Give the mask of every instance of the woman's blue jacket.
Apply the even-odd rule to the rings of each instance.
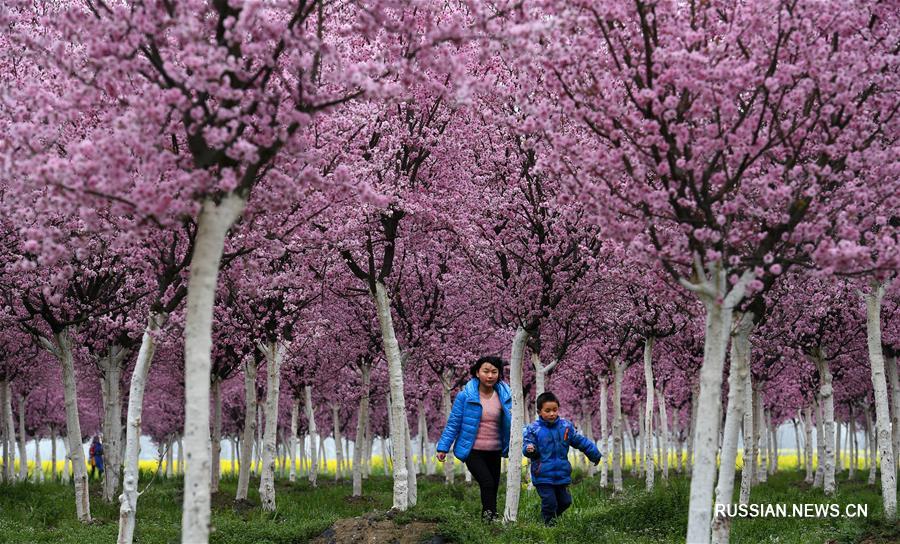
[[[482,410],[478,388],[480,381],[476,378],[472,378],[457,395],[454,401],[449,418],[436,448],[437,452],[449,452],[452,445],[454,455],[463,462],[467,459],[471,451],[477,435],[481,420]],[[510,387],[504,382],[500,381],[495,384],[495,390],[501,403],[502,413],[500,429],[501,453],[504,458],[508,456],[511,422],[511,413],[512,401]]]

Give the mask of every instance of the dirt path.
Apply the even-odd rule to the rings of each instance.
[[[445,540],[437,534],[438,527],[436,523],[430,522],[414,521],[404,525],[397,524],[383,513],[374,512],[358,517],[338,520],[333,526],[311,541],[312,544],[445,544]]]

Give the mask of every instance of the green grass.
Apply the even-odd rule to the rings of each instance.
[[[477,485],[460,483],[447,488],[437,477],[419,479],[419,505],[395,519],[400,523],[418,520],[437,522],[441,534],[449,541],[461,543],[575,543],[584,542],[635,543],[684,542],[690,481],[679,476],[659,485],[653,493],[644,492],[642,479],[626,479],[624,492],[617,496],[599,486],[599,477],[583,480],[578,473],[571,490],[575,504],[554,528],[547,528],[541,523],[537,493],[523,490],[518,523],[506,527],[499,524],[486,525],[477,521],[480,505]],[[294,484],[279,482],[277,489],[278,512],[271,514],[261,512],[255,485],[251,485],[249,504],[234,505],[235,479],[224,477],[220,493],[213,497],[213,543],[261,543],[284,544],[306,542],[340,519],[391,507],[391,481],[376,475],[364,483],[365,500],[349,500],[350,486],[320,480],[320,488],[313,490],[305,481]],[[846,481],[846,471],[838,480],[838,496],[827,500],[821,491],[804,485],[801,472],[783,471],[752,490],[752,503],[792,504],[833,502],[843,506],[850,503],[868,504],[868,518],[747,518],[734,520],[732,535],[733,543],[855,543],[900,542],[899,526],[884,524],[878,488],[865,485],[865,472],[852,482]],[[72,488],[56,483],[41,484],[21,483],[0,486],[0,543],[62,543],[85,544],[114,542],[117,534],[118,508],[100,500],[98,485],[92,487],[93,524],[81,525],[75,518]],[[139,501],[136,543],[178,543],[180,529],[181,479],[157,480]]]

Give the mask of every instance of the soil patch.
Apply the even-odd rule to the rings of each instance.
[[[399,524],[382,513],[373,512],[360,517],[343,519],[339,520],[330,528],[317,537],[311,540],[311,544],[443,544],[447,541],[437,534],[438,528],[437,523],[421,521],[413,521],[404,525]]]
[[[376,498],[369,496],[361,496],[357,497],[351,496],[347,496],[343,499],[347,504],[358,505],[374,505],[376,502]]]

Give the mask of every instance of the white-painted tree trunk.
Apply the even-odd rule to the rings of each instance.
[[[873,281],[869,292],[864,295],[867,309],[867,340],[875,402],[875,428],[881,468],[881,483],[884,512],[886,520],[892,522],[896,519],[897,501],[896,471],[890,415],[888,404],[887,386],[884,368],[885,364],[882,346],[881,321],[881,306],[884,293],[884,285]]]
[[[344,448],[344,475],[349,477],[351,469],[350,462],[354,457],[350,454],[350,437],[345,434],[344,437],[344,443],[342,447]]]
[[[336,403],[332,403],[331,406],[332,410],[333,430],[333,435],[335,443],[336,460],[335,481],[340,481],[342,478],[342,470],[344,461],[343,452],[341,447],[342,439],[342,435],[340,427],[340,412],[339,407]]]
[[[64,330],[54,333],[52,342],[43,337],[39,339],[46,349],[55,355],[62,365],[62,371],[66,417],[68,450],[73,468],[77,518],[84,523],[92,522],[90,506],[88,478],[83,447],[78,407],[76,382],[73,353],[68,331]]]
[[[812,429],[812,407],[808,405],[803,408],[805,440],[805,457],[806,473],[804,481],[810,485],[814,482],[813,452]]]
[[[412,452],[411,436],[408,421],[405,417],[403,421],[406,446],[407,456],[407,469],[409,485],[408,486],[408,491],[407,506],[411,508],[417,504],[417,477]]]
[[[35,437],[35,464],[33,476],[33,481],[36,483],[43,483],[45,479],[44,475],[43,462],[41,454],[40,441],[40,437]]]
[[[531,353],[531,361],[534,367],[536,384],[535,397],[545,392],[546,388],[546,381],[547,375],[558,365],[558,360],[555,360],[546,366],[542,364],[539,353]]]
[[[360,367],[362,395],[359,402],[359,408],[357,416],[356,439],[353,455],[352,473],[353,483],[352,497],[358,497],[362,496],[362,482],[364,470],[364,455],[367,450],[365,434],[368,426],[369,406],[370,370],[367,364]]]
[[[690,487],[689,516],[686,541],[693,543],[709,543],[712,513],[713,489],[715,484],[717,451],[721,413],[721,394],[724,362],[731,329],[733,308],[743,299],[745,287],[750,280],[750,274],[745,273],[726,296],[726,271],[717,266],[712,281],[705,279],[701,287],[707,293],[702,297],[706,310],[706,320],[703,364],[700,371],[700,391],[694,445],[695,460]]]
[[[773,453],[773,474],[779,470],[780,456],[780,449],[779,426],[774,424],[774,422],[771,418],[771,411],[770,414],[770,433],[773,438],[773,445],[772,449]]]
[[[426,415],[426,410],[424,408],[420,411],[419,418],[419,431],[422,442],[422,449],[421,454],[423,467],[426,475],[430,476],[435,473],[434,457],[429,439],[429,432],[428,423]]]
[[[699,405],[699,383],[695,383],[692,387],[691,398],[691,417],[689,422],[689,426],[687,430],[687,447],[685,463],[685,471],[693,473],[694,439],[696,428],[698,407]]]
[[[653,426],[653,438],[655,442],[656,448],[655,466],[656,470],[660,469],[662,462],[662,436],[660,430],[660,426],[661,424],[657,416],[658,414],[654,412],[653,419],[654,419]],[[658,408],[659,404],[656,400],[659,396],[658,391],[654,391],[654,405]]]
[[[776,429],[772,421],[772,413],[770,409],[767,413],[767,425],[769,440],[769,475],[773,475],[777,471],[778,465],[778,443],[776,433]]]
[[[298,477],[307,476],[308,474],[308,470],[306,452],[306,436],[306,434],[298,435]]]
[[[19,424],[18,440],[19,454],[19,472],[18,479],[23,482],[27,481],[28,477],[28,462],[26,445],[27,443],[27,435],[25,425],[25,420],[26,398],[23,394],[18,394],[18,406],[17,408]]]
[[[67,436],[62,439],[64,450],[64,463],[62,477],[63,482],[68,483],[72,481],[72,475],[74,471],[71,465],[71,458],[69,454],[68,443]]]
[[[278,409],[280,394],[280,372],[285,345],[281,342],[272,342],[265,345],[258,346],[264,353],[267,364],[267,385],[265,409],[265,426],[262,444],[262,462],[259,489],[260,499],[263,510],[268,511],[275,511],[276,507],[275,489],[274,485],[275,475],[276,442],[278,427]],[[307,386],[307,396],[309,391]]]
[[[156,455],[157,463],[155,470],[160,474],[164,475],[167,479],[171,477],[166,473],[166,454],[167,456],[166,445],[169,439],[165,439],[156,443],[157,449]]]
[[[185,315],[185,371],[185,412],[184,435],[185,460],[182,525],[181,539],[183,544],[204,544],[208,542],[211,510],[210,413],[211,333],[214,301],[220,262],[227,232],[243,211],[246,200],[232,193],[227,195],[217,203],[209,197],[204,201],[198,218],[194,252],[191,259]]]
[[[751,478],[750,482],[751,488],[759,483],[760,465],[760,425],[759,408],[760,396],[758,392],[760,385],[751,381],[753,387],[751,391],[752,401],[752,430],[751,439],[752,445],[751,462]]]
[[[646,393],[645,406],[643,412],[643,436],[642,449],[645,472],[645,488],[648,492],[654,489],[655,466],[652,440],[653,436],[654,393],[655,389],[652,365],[652,351],[656,340],[652,335],[645,339],[643,358],[643,365]]]
[[[590,404],[586,401],[582,401],[581,405],[583,417],[583,427],[584,431],[583,433],[586,438],[596,445],[597,443],[594,438],[592,415]],[[587,471],[589,477],[593,477],[595,473],[596,468],[594,464],[588,462]],[[587,462],[587,456],[581,456],[579,457]]]
[[[308,481],[313,488],[317,487],[318,465],[318,455],[317,451],[318,441],[318,435],[315,417],[314,406],[312,402],[311,386],[307,385],[304,388],[305,416],[306,414],[309,442],[309,450],[310,468],[308,474]]]
[[[238,445],[238,440],[235,438],[231,438],[230,443],[231,447],[230,448],[231,454],[230,458],[231,464],[231,468],[230,472],[233,476],[237,474],[237,467],[239,462]]]
[[[764,399],[762,392],[762,387],[760,383],[756,390],[757,402],[756,406],[757,414],[756,424],[757,426],[756,432],[758,437],[760,465],[757,474],[757,482],[763,483],[767,481],[768,468],[769,464],[768,451],[768,436],[765,413],[766,413]]]
[[[742,407],[743,464],[741,478],[741,485],[739,503],[743,505],[749,504],[749,499],[755,478],[756,462],[754,456],[756,452],[755,444],[754,413],[755,404],[754,399],[755,393],[753,385],[752,372],[749,371],[749,351],[748,353],[748,371],[744,376]]]
[[[872,467],[872,442],[871,427],[869,419],[866,413],[866,407],[862,406],[861,408],[863,412],[863,438],[865,439],[865,443],[863,446],[863,468],[867,470]],[[870,478],[873,482],[876,480]]]
[[[522,376],[525,345],[528,335],[523,326],[518,326],[512,344],[510,360],[510,386],[512,398],[511,428],[507,476],[507,487],[504,514],[504,522],[509,523],[517,520],[521,488],[522,444],[523,436],[521,430],[524,425],[524,405]]]
[[[175,440],[174,436],[170,436],[165,445],[165,455],[166,475],[166,479],[173,479],[175,474],[174,465],[174,458]]]
[[[253,469],[255,474],[259,475],[261,471],[262,455],[262,447],[264,427],[263,419],[264,411],[264,406],[263,409],[257,409],[257,425],[256,427],[257,433],[255,438],[253,455],[254,459],[254,467]]]
[[[802,468],[804,465],[804,461],[802,451],[801,440],[797,418],[792,418],[792,422],[795,438],[795,455],[798,461],[798,467]]]
[[[280,462],[281,470],[280,474],[283,479],[288,479],[291,465],[290,460],[291,451],[290,450],[290,446],[291,442],[290,437],[281,432],[279,433],[280,451]]]
[[[419,401],[417,408],[417,429],[416,452],[419,458],[416,467],[416,474],[424,474],[427,470],[427,461],[426,457],[427,453],[427,436],[424,435],[426,423],[425,421],[424,406],[423,402]]]
[[[383,345],[388,365],[389,387],[391,399],[391,439],[393,459],[393,475],[394,479],[392,508],[403,512],[409,507],[410,486],[407,456],[412,454],[407,451],[403,423],[406,419],[406,408],[401,353],[394,329],[391,312],[390,298],[382,281],[377,281],[374,296]]]
[[[374,445],[375,439],[371,427],[371,415],[369,415],[367,421],[363,437],[364,443],[363,467],[362,474],[363,479],[366,480],[372,475],[374,459]],[[386,467],[386,462],[384,463]]]
[[[2,442],[1,444],[3,452],[3,462],[2,481],[7,482],[12,481],[13,475],[12,466],[13,468],[12,455],[12,448],[10,447],[9,434],[10,436],[8,421],[9,417],[7,412],[12,410],[10,409],[8,379],[4,379],[0,381],[0,434],[2,434]]]
[[[816,470],[814,478],[813,487],[822,487],[824,480],[824,463],[825,459],[824,444],[824,428],[823,424],[824,418],[821,399],[817,392],[815,405],[816,427],[816,439],[817,449]]]
[[[600,416],[601,436],[599,441],[600,451],[603,456],[600,469],[601,473],[600,484],[602,488],[608,487],[608,424],[607,420],[608,416],[608,391],[607,378],[603,377],[601,382],[600,401]]]
[[[176,467],[176,473],[180,474],[184,474],[184,469],[185,465],[184,460],[184,452],[182,436],[178,435],[176,440],[178,453],[177,458]]]
[[[836,430],[835,449],[836,469],[836,473],[839,473],[843,471],[843,464],[841,444],[842,436],[842,428],[843,426],[840,421],[836,421]]]
[[[102,486],[102,499],[107,502],[113,502],[117,496],[122,468],[122,460],[120,455],[122,444],[122,420],[121,416],[122,404],[120,389],[125,360],[126,350],[120,346],[114,345],[109,348],[108,353],[98,360],[102,377],[101,384],[104,409],[103,425],[104,471],[104,478]]]
[[[426,410],[423,410],[420,416],[421,422],[421,430],[423,442],[422,445],[422,450],[423,462],[426,475],[431,476],[435,474],[436,468],[435,463],[434,448],[437,444],[432,444],[429,439],[430,430],[429,429]]]
[[[618,358],[613,361],[613,422],[612,426],[613,456],[612,462],[613,478],[613,486],[614,492],[623,492],[623,477],[622,473],[624,461],[623,426],[623,420],[621,399],[624,368],[622,363]]]
[[[450,413],[452,408],[451,391],[449,387],[449,375],[446,379],[442,380],[442,414],[445,422],[449,420]],[[452,450],[447,452],[443,466],[445,484],[450,485],[454,483],[454,478],[455,474],[454,467],[454,456]]]
[[[256,386],[257,374],[257,368],[255,359],[251,358],[243,364],[245,394],[245,415],[243,432],[241,440],[240,463],[235,501],[247,500],[250,476],[253,460],[252,450],[257,428],[257,390]]]
[[[851,404],[849,408],[849,416],[850,420],[849,424],[850,440],[850,455],[851,461],[848,476],[848,480],[852,481],[855,477],[856,470],[858,465],[858,448],[856,422],[856,417],[854,414],[853,405]]]
[[[639,455],[637,456],[638,462],[638,474],[644,475],[646,481],[646,462],[645,455],[652,455],[652,442],[649,446],[650,452],[648,453],[645,452],[646,428],[646,404],[640,404],[637,424],[638,428],[638,434],[634,442],[635,447],[638,451]]]
[[[744,420],[744,411],[746,407],[746,386],[748,382],[750,354],[749,335],[753,327],[753,313],[744,313],[737,316],[737,321],[731,347],[731,366],[729,374],[729,389],[724,427],[724,431],[715,501],[716,505],[731,505],[733,496],[738,438],[741,425]],[[718,544],[728,544],[730,536],[731,517],[718,515],[712,521],[712,542]]]
[[[867,482],[868,485],[874,485],[877,477],[877,469],[876,454],[878,447],[877,436],[869,409],[865,410],[866,417],[867,455],[867,463],[869,468],[869,472]]]
[[[844,462],[845,468],[849,469],[852,456],[852,447],[851,424],[848,418],[847,427],[847,431],[845,436],[843,445],[845,453],[847,458]]]
[[[306,447],[306,435],[298,432],[297,439],[297,448],[296,452],[297,458],[297,470],[296,472],[298,480],[308,476],[308,468]],[[301,405],[300,409],[305,415],[305,409]],[[296,401],[300,402],[299,397]]]
[[[634,430],[631,426],[631,420],[627,418],[623,422],[625,429],[626,442],[628,442],[628,451],[631,452],[631,475],[636,476],[640,475],[641,464],[638,460],[638,448],[637,441],[634,436]],[[640,434],[641,418],[641,412],[644,408],[642,405],[638,404],[638,412],[637,416],[638,422],[638,434]]]
[[[55,483],[59,475],[59,467],[56,466],[57,460],[56,449],[57,445],[56,442],[57,438],[56,429],[56,425],[50,425],[50,475]]]
[[[900,463],[898,463],[898,456],[900,456],[900,373],[898,373],[897,361],[897,357],[886,357],[885,363],[889,385],[891,392],[891,412],[892,448],[894,463],[900,469]]]
[[[659,418],[660,424],[659,428],[660,434],[659,439],[661,452],[660,457],[662,465],[662,479],[667,482],[669,478],[669,442],[670,438],[668,424],[667,410],[665,396],[662,391],[657,390],[656,395],[659,400],[657,404],[659,409]]]
[[[17,477],[15,470],[15,466],[16,458],[21,456],[16,454],[17,442],[17,434],[15,428],[15,422],[12,408],[13,394],[11,390],[11,386],[8,380],[5,387],[6,401],[4,404],[5,412],[4,414],[5,418],[4,422],[7,429],[7,449],[9,456],[9,481],[14,481]]]
[[[533,483],[531,480],[531,468],[532,460],[529,458],[525,458],[525,464],[526,464],[523,476],[526,489],[530,491],[534,489]],[[536,416],[532,417],[531,403],[524,402],[524,424],[527,424],[536,419]],[[508,459],[501,459],[501,473],[506,475],[508,467]]]
[[[287,477],[286,468],[286,449],[282,433],[278,432],[276,434],[276,441],[274,463],[274,473],[276,477]]]
[[[351,469],[350,462],[352,458],[350,450],[350,443],[349,436],[344,435],[343,442],[343,447],[345,463],[345,474],[350,474]]]
[[[212,405],[213,415],[212,419],[211,452],[211,493],[217,493],[219,489],[220,478],[222,426],[221,380],[217,377],[213,377],[211,382],[212,396]]]
[[[824,463],[823,470],[823,489],[826,496],[833,496],[836,490],[835,471],[835,455],[834,446],[835,442],[834,419],[834,402],[832,382],[832,376],[829,363],[822,353],[814,358],[820,377],[819,395],[821,402],[823,417]]]
[[[382,454],[382,462],[385,476],[391,476],[391,468],[392,464],[391,460],[392,456],[387,446],[387,441],[385,437],[380,437],[380,442]]]
[[[291,415],[291,424],[289,442],[290,471],[289,476],[289,482],[296,482],[297,476],[297,461],[296,457],[297,447],[297,434],[299,423],[299,400],[293,396]]]
[[[672,434],[676,451],[675,450],[676,460],[676,472],[680,474],[683,473],[683,452],[684,442],[682,429],[680,427],[680,423],[677,411],[672,420],[673,424]]]

